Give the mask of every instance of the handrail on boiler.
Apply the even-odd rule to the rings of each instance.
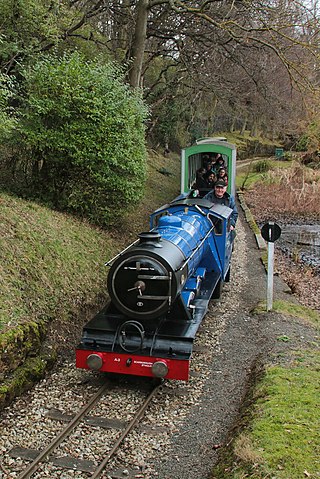
[[[106,266],[111,266],[112,263],[119,257],[124,253],[130,248],[136,244],[140,241],[140,238],[139,238],[133,242],[129,245],[123,250],[111,259],[103,264]],[[149,231],[154,231],[155,228],[154,228]]]
[[[104,263],[105,266],[111,266],[112,263],[119,257],[124,253],[130,248],[140,241],[139,237],[137,240],[136,240],[115,256],[110,260],[109,261]]]

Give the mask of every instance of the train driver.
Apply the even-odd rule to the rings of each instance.
[[[230,230],[234,230],[237,220],[238,216],[238,212],[234,198],[226,191],[227,187],[223,180],[219,179],[214,185],[214,189],[205,195],[203,199],[206,199],[213,203],[217,204],[221,204],[227,206],[233,210],[230,219]]]

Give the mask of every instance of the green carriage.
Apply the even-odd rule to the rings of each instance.
[[[229,180],[227,192],[234,196],[235,196],[236,159],[236,149],[235,145],[230,143],[223,137],[213,137],[211,138],[204,138],[197,140],[195,144],[182,150],[181,155],[181,193],[185,193],[189,192],[196,178],[196,171],[200,168],[204,166],[204,158],[207,156],[212,157],[219,153],[222,155],[226,166]]]

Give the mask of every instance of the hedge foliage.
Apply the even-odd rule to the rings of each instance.
[[[9,76],[4,74],[0,72],[0,137],[1,145],[9,137],[12,131],[16,125],[16,121],[15,117],[12,113],[12,109],[10,106],[10,100],[13,95],[12,89],[14,88],[14,82]],[[0,42],[1,44],[1,37]]]
[[[147,110],[138,92],[132,90],[125,84],[123,72],[116,64],[85,60],[80,53],[76,52],[59,57],[48,56],[22,71],[24,91],[19,100],[18,116],[19,120],[18,134],[14,141],[20,152],[20,163],[24,164],[24,171],[28,171],[31,179],[29,186],[30,194],[38,196],[60,209],[71,210],[87,217],[99,224],[109,224],[122,213],[121,209],[142,196],[146,172],[145,125]]]

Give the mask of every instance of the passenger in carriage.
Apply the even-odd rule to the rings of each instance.
[[[221,154],[219,152],[216,157],[215,161],[212,166],[213,171],[217,174],[220,168],[225,168],[225,163],[223,158]]]
[[[203,166],[196,171],[196,180],[192,187],[194,189],[200,190],[208,188],[207,183],[207,182],[204,177],[205,173],[206,175],[206,170]]]
[[[192,185],[191,190],[191,197],[199,197],[201,198],[209,192],[214,186],[215,182],[217,179],[215,174],[211,171],[207,171],[203,168],[200,168],[196,173],[196,180],[194,184]]]
[[[206,180],[206,188],[209,189],[213,189],[216,181],[217,181],[217,178],[215,173],[211,171],[207,171],[204,176],[205,182]]]
[[[208,154],[204,154],[204,156],[203,154],[201,158],[202,162],[202,164],[205,168],[206,166],[209,163],[207,162],[212,162],[209,155]]]
[[[205,169],[207,173],[209,172],[213,172],[213,163],[210,159],[205,165]]]
[[[224,181],[227,186],[228,184],[228,176],[225,168],[220,168],[218,172],[217,178],[218,180],[220,179]]]

